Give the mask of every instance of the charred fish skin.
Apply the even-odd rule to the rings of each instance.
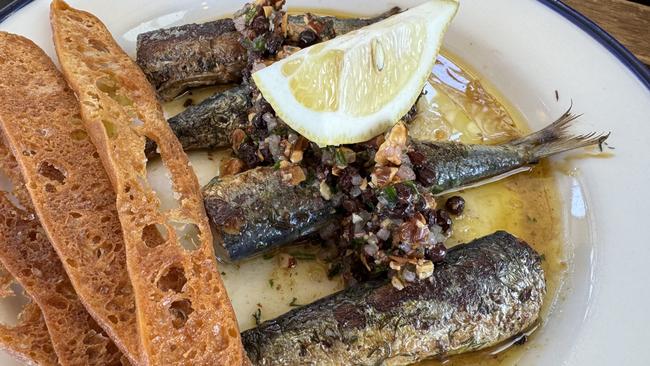
[[[466,186],[511,172],[526,166],[538,163],[540,159],[568,151],[588,146],[601,145],[610,135],[592,133],[584,135],[573,135],[567,131],[571,124],[577,117],[569,109],[557,120],[545,128],[522,138],[499,145],[469,145],[452,142],[428,142],[414,141],[412,150],[408,154],[413,165],[419,183],[434,193],[439,193]]]
[[[241,74],[247,63],[246,52],[239,39],[239,34],[236,30],[232,19],[222,19],[202,24],[190,24],[171,28],[152,31],[138,35],[137,42],[137,62],[164,102],[168,101],[179,95],[190,88],[209,85],[235,83],[241,81]]]
[[[546,289],[540,256],[524,242],[505,232],[500,231],[450,250],[444,262],[437,265],[432,277],[397,291],[387,280],[361,284],[297,309],[242,333],[242,340],[249,357],[254,365],[404,365],[432,357],[474,351],[502,342],[529,328],[539,316]]]
[[[240,40],[240,33],[236,31],[233,19],[223,19],[199,24],[189,24],[171,28],[155,30],[138,35],[136,61],[156,90],[161,101],[169,101],[191,88],[221,84],[238,83],[242,78],[242,71],[247,67],[247,53]],[[291,44],[299,44],[300,34],[307,29],[317,32],[316,37],[320,39],[329,39],[373,23],[399,12],[399,8],[393,8],[388,12],[377,17],[369,19],[341,19],[334,17],[321,17],[310,15],[288,17],[287,41]],[[306,18],[310,19],[310,27],[305,22]]]
[[[189,151],[201,149],[212,149],[230,146],[231,135],[235,129],[244,128],[248,123],[246,112],[252,105],[248,86],[237,86],[214,95],[197,105],[191,106],[168,120],[169,125],[181,143],[184,151]],[[147,156],[154,155],[156,147],[152,140],[148,140],[146,147]]]
[[[322,198],[317,185],[305,183],[293,186],[284,181],[283,171],[270,167],[260,167],[233,176],[219,177],[215,178],[203,188],[204,204],[213,228],[220,234],[221,242],[215,242],[215,248],[221,260],[235,261],[250,257],[295,241],[316,231],[331,220],[335,212],[334,205]]]

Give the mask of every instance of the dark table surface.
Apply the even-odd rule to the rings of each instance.
[[[643,62],[647,65],[650,65],[650,8],[648,0],[561,0],[565,3],[584,14],[611,34],[623,44]],[[0,10],[16,0],[0,0]]]

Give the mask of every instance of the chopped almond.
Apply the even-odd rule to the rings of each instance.
[[[389,133],[386,139],[379,148],[375,156],[375,160],[378,165],[384,166],[392,164],[395,165],[401,165],[401,158],[403,153],[406,149],[407,139],[408,132],[404,124],[400,122],[393,127]]]
[[[240,173],[245,168],[245,163],[240,159],[235,158],[231,158],[226,161],[222,165],[220,169],[220,176],[225,176],[234,175]]]
[[[231,136],[232,146],[233,150],[237,151],[243,142],[246,137],[246,133],[241,129],[236,129],[232,132]]]
[[[283,169],[282,174],[283,181],[293,186],[295,186],[306,180],[306,176],[302,168],[298,165],[294,165]]]
[[[324,179],[323,181],[321,181],[319,189],[320,189],[321,196],[326,200],[330,200],[332,195],[331,189]]]
[[[372,184],[376,187],[383,187],[393,182],[395,178],[399,168],[393,167],[376,167],[371,175]]]

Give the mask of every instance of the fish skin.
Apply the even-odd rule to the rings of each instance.
[[[246,51],[241,44],[232,19],[222,19],[202,24],[191,24],[143,33],[137,36],[137,63],[155,88],[160,98],[167,102],[190,88],[218,84],[238,83],[241,79],[241,73],[247,64]]]
[[[158,93],[159,98],[163,101],[169,101],[191,88],[220,84],[239,83],[242,77],[242,72],[247,65],[247,53],[240,41],[240,33],[236,31],[233,19],[221,19],[200,24],[190,24],[138,34],[136,61]],[[318,25],[324,39],[329,39],[383,19],[398,12],[400,8],[394,8],[381,16],[369,19],[340,19],[333,17],[323,17],[308,15]],[[304,16],[290,16],[289,22],[296,22],[293,26],[289,24],[287,38],[290,42],[297,43],[301,32],[307,28]]]
[[[322,198],[317,184],[303,182],[295,187],[283,181],[283,172],[272,167],[260,167],[232,176],[216,177],[202,189],[205,207],[212,226],[223,240],[215,243],[215,249],[221,260],[235,261],[253,256],[297,240],[316,231],[331,220],[334,214],[334,204]],[[237,226],[241,223],[238,234],[227,233],[227,227]]]
[[[212,149],[230,146],[231,135],[235,129],[244,127],[248,125],[247,112],[252,105],[248,86],[237,86],[214,95],[196,105],[189,107],[179,114],[167,120],[170,127],[181,143],[184,151],[188,151],[200,149]],[[146,146],[146,153],[149,158],[155,154],[156,147],[154,141],[148,140]]]
[[[469,145],[451,142],[414,142],[414,151],[409,153],[420,184],[434,193],[444,192],[453,188],[476,182],[483,179],[505,173],[533,162],[525,149],[518,149],[507,144],[494,146],[484,145]]]
[[[203,191],[207,213],[214,228],[222,231],[227,213],[241,204],[240,200],[245,198],[248,205],[244,215],[240,216],[243,221],[252,220],[249,225],[243,226],[238,234],[228,235],[225,244],[228,252],[234,252],[230,260],[241,260],[267,250],[284,245],[301,238],[306,228],[313,229],[317,228],[301,221],[303,217],[314,220],[320,225],[327,222],[326,217],[335,218],[332,201],[326,205],[314,203],[323,201],[322,197],[311,197],[318,194],[318,190],[312,186],[309,194],[291,195],[286,206],[282,206],[284,215],[289,215],[291,209],[298,210],[292,217],[294,221],[290,226],[269,208],[283,204],[285,192],[281,192],[284,188],[276,180],[265,180],[264,174],[271,176],[271,167],[221,179],[215,178]],[[567,133],[567,129],[575,118],[568,110],[562,117],[544,129],[523,138],[499,145],[468,145],[451,142],[432,143],[415,141],[409,154],[421,188],[436,193],[484,181],[538,162],[541,158],[569,150],[602,143],[609,136],[592,134],[576,136]],[[281,232],[268,231],[269,236],[265,237],[266,229],[283,227]],[[305,208],[309,208],[309,214],[300,214]],[[234,249],[241,245],[247,249],[243,250]],[[243,180],[247,185],[240,185]],[[215,243],[217,249],[221,244]]]
[[[479,350],[499,343],[517,335],[533,325],[539,315],[546,290],[545,279],[540,257],[528,244],[505,232],[501,231],[450,249],[444,261],[437,265],[430,278],[412,284],[400,291],[393,287],[388,279],[357,285],[285,314],[242,333],[242,342],[253,365],[407,365],[430,357],[450,355]]]
[[[490,178],[499,176],[536,163],[542,158],[583,147],[602,144],[610,135],[604,134],[571,135],[567,130],[576,118],[569,109],[558,119],[544,129],[519,139],[497,145],[471,145],[452,142],[429,142],[413,141],[413,149],[409,155],[420,184],[434,193],[439,193],[467,186]]]

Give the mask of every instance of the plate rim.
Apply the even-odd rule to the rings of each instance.
[[[570,6],[559,0],[535,0],[549,8],[570,22],[577,26],[604,47],[632,72],[643,85],[650,91],[650,68],[642,62],[629,50],[609,33],[603,29],[593,21]],[[25,6],[35,0],[15,0],[0,9],[0,24]]]

